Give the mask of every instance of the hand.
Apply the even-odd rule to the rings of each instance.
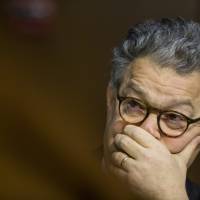
[[[187,168],[198,153],[199,149],[200,137],[196,137],[193,141],[188,144],[184,150],[178,154],[171,154],[167,148],[150,134],[141,128],[133,125],[127,125],[124,130],[124,134],[117,134],[115,138],[115,143],[119,151],[113,153],[112,156],[113,164],[116,166],[111,169],[117,176],[119,176],[124,179],[130,186],[133,192],[138,195],[144,199],[163,200],[180,200],[184,200],[188,199],[185,189],[185,184]],[[128,156],[125,160],[124,158]]]

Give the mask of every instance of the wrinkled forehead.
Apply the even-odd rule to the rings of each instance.
[[[121,93],[131,93],[131,91],[140,93],[145,100],[154,102],[166,102],[167,100],[172,101],[187,100],[192,102],[190,103],[196,107],[200,107],[200,72],[194,72],[186,74],[179,74],[171,67],[162,67],[157,64],[148,58],[139,58],[129,65],[129,66],[125,72],[122,81],[119,91]]]

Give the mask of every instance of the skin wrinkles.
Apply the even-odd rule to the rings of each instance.
[[[188,98],[182,99],[184,98],[178,98],[177,94],[175,98],[170,95],[168,96],[170,97],[164,96],[160,96],[160,100],[159,98],[160,103],[152,101],[148,102],[151,98],[151,92],[146,91],[140,87],[138,83],[135,82],[137,81],[131,81],[122,91],[122,96],[127,97],[131,97],[140,99],[143,103],[150,106],[160,110],[167,110],[182,111],[181,113],[191,118],[194,116],[192,114],[193,110],[193,106],[190,99]],[[163,105],[161,99],[163,99],[166,103]]]
[[[160,109],[166,108],[167,107],[184,114],[189,117],[195,118],[200,116],[200,110],[199,106],[200,96],[200,88],[198,84],[196,84],[200,78],[200,74],[196,72],[191,74],[182,76],[176,73],[173,69],[167,68],[161,68],[150,59],[146,57],[147,58],[140,58],[136,59],[125,73],[119,90],[120,95],[128,96],[137,97],[151,105],[153,107]],[[186,132],[182,135],[176,138],[171,138],[161,134],[159,140],[162,143],[168,148],[171,153],[177,153],[184,149],[184,148],[192,139],[198,135],[200,135],[199,126],[195,125],[191,125]],[[107,144],[105,148],[110,152],[116,151],[113,141],[116,134],[123,132],[123,128],[128,124],[120,118],[118,111],[118,103],[115,96],[113,96],[113,104],[115,104],[115,109],[111,111],[107,114],[112,118],[111,122],[107,125],[110,131],[104,137],[105,144]],[[153,127],[157,127],[156,116],[154,113],[149,115],[152,119]],[[136,89],[138,91],[135,91],[128,87],[131,83],[132,86],[133,83],[139,85]],[[116,126],[116,123],[119,124],[113,133],[112,129]],[[179,105],[179,102],[183,102],[184,100],[186,104]],[[139,93],[139,89],[143,89],[143,93],[140,91]]]
[[[186,110],[185,115],[187,114],[188,117],[195,117],[193,112],[194,108],[194,103],[199,97],[199,92],[200,94],[199,88],[195,88],[193,81],[192,83],[193,78],[196,79],[200,76],[196,73],[183,76],[176,73],[173,69],[167,68],[161,68],[154,63],[150,60],[146,58],[147,59],[139,59],[135,61],[132,65],[132,70],[130,67],[126,74],[131,71],[133,75],[128,77],[132,77],[131,79],[127,78],[124,78],[124,81],[119,91],[126,91],[129,86],[133,85],[133,86],[143,100],[147,100],[150,105],[157,108],[162,109],[162,106],[168,104],[170,108],[177,107],[179,112],[182,110]],[[184,103],[188,105],[182,105],[181,101],[187,101]],[[152,68],[154,69],[152,73]],[[151,76],[148,74],[151,73]],[[175,78],[172,77],[175,76]],[[189,77],[189,79],[186,78]]]
[[[163,19],[155,23],[151,20],[144,24],[134,27],[129,30],[127,39],[124,40],[122,46],[115,48],[113,60],[114,65],[110,82],[107,88],[107,120],[104,138],[104,153],[103,164],[108,172],[119,177],[134,194],[139,195],[140,199],[169,200],[189,200],[186,185],[187,171],[199,153],[200,151],[200,122],[191,124],[187,128],[181,118],[174,114],[159,115],[159,111],[166,111],[173,110],[183,114],[193,119],[200,118],[200,71],[197,71],[196,64],[198,59],[193,53],[194,45],[199,45],[195,38],[199,34],[190,35],[191,37],[185,39],[185,34],[191,33],[191,22],[185,24],[184,19],[176,19],[178,20]],[[144,112],[143,107],[132,101],[127,101],[118,97],[136,97],[150,109],[143,120],[136,124],[126,122],[125,120],[132,121],[131,117],[135,118]],[[125,63],[130,62],[130,54],[136,57],[127,67]],[[200,32],[200,27],[198,23],[194,23],[198,26],[193,30]],[[177,131],[183,131],[181,135],[176,136]],[[124,107],[119,107],[120,102],[124,103]],[[132,41],[137,43],[137,46],[132,45]],[[171,133],[175,137],[166,135]],[[175,130],[170,133],[170,128]],[[188,46],[192,48],[181,48]],[[149,34],[146,34],[148,30],[150,30]],[[123,67],[123,72],[119,70]],[[177,73],[175,68],[179,68]],[[160,124],[158,126],[158,120],[160,120]]]
[[[185,90],[185,94],[187,96],[191,96],[191,95],[195,98],[199,96],[199,88],[195,91],[193,87],[193,84],[189,84],[191,83],[193,78],[195,78],[195,79],[199,77],[199,74],[195,72],[188,74],[182,75],[178,75],[172,68],[168,67],[164,67],[162,68],[151,59],[147,57],[143,58],[140,58],[135,60],[129,67],[126,73],[126,76],[128,77],[127,73],[128,74],[132,73],[132,76],[129,75],[131,78],[126,78],[126,80],[137,80],[138,77],[141,82],[144,80],[147,81],[151,84],[151,83],[155,83],[155,85],[153,85],[153,87],[159,83],[160,89],[161,89],[160,91],[158,86],[158,92],[162,92],[164,88],[166,92],[170,94],[173,94],[173,90],[176,90],[177,96],[180,92],[181,95],[183,90]],[[182,86],[187,84],[188,82],[189,86],[188,90],[186,90]],[[147,75],[151,72],[151,76]],[[176,78],[172,79],[174,75]],[[154,69],[153,71],[150,69]],[[148,77],[148,79],[145,78]]]

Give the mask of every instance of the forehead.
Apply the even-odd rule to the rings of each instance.
[[[137,58],[134,62],[130,64],[127,70],[124,75],[122,83],[120,88],[120,92],[131,92],[134,88],[142,91],[144,98],[154,104],[159,102],[161,104],[172,101],[186,100],[189,101],[195,106],[196,104],[200,105],[200,72],[194,72],[184,75],[180,75],[175,72],[172,67],[161,67],[146,56],[145,58]]]

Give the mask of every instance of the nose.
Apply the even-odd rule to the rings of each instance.
[[[151,113],[140,126],[142,128],[148,132],[157,139],[160,140],[161,137],[157,122],[157,115],[155,113]]]

